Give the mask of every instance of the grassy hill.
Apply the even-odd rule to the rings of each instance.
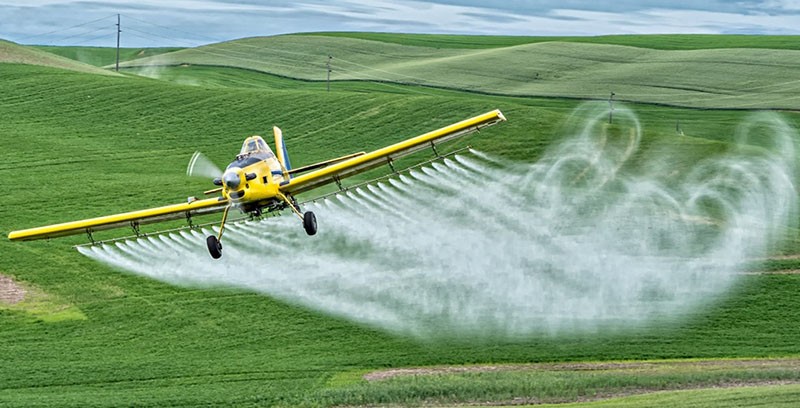
[[[115,63],[116,59],[116,49],[111,47],[93,47],[71,46],[30,46],[32,48],[44,51],[95,66],[100,67],[111,65]],[[120,48],[120,61],[125,61],[152,56],[180,50],[183,48],[172,47],[154,48],[123,48]]]
[[[274,37],[252,38],[210,45],[127,62],[122,66],[147,75],[158,76],[158,66],[195,65],[234,67],[311,81],[325,81],[327,56],[333,55],[331,80],[362,80],[419,85],[493,94],[579,98],[607,100],[613,91],[617,100],[621,100],[706,108],[743,108],[799,109],[800,105],[796,92],[800,84],[794,78],[800,69],[800,51],[783,49],[733,49],[661,50],[609,44],[549,41],[487,48],[438,48],[344,37],[309,35],[287,35]]]
[[[9,63],[26,64],[46,66],[66,69],[75,71],[107,75],[114,75],[112,73],[90,65],[75,61],[71,59],[54,55],[51,53],[39,50],[32,47],[22,46],[8,41],[0,40],[0,63]]]
[[[336,37],[353,38],[409,45],[439,48],[495,48],[543,42],[575,42],[629,46],[665,50],[690,50],[728,48],[756,48],[800,50],[800,45],[797,41],[797,36],[785,35],[710,35],[701,34],[631,35],[577,36],[510,36],[421,34],[358,32],[315,32],[303,34]]]
[[[394,383],[365,391],[360,375],[377,368],[455,364],[644,359],[796,356],[800,354],[797,304],[800,300],[800,275],[756,275],[744,277],[731,295],[679,321],[657,321],[639,330],[562,336],[543,335],[522,339],[448,339],[429,341],[394,335],[260,295],[226,288],[181,288],[110,269],[77,253],[69,246],[85,241],[82,236],[42,242],[16,243],[0,240],[0,274],[11,277],[32,294],[27,302],[0,307],[0,350],[4,351],[0,379],[0,405],[35,406],[166,405],[305,405],[418,401],[455,392],[474,393],[486,389],[457,377],[438,384]],[[295,165],[377,147],[498,107],[510,121],[465,140],[485,152],[520,161],[533,161],[560,136],[559,130],[579,102],[571,100],[503,97],[360,81],[339,83],[326,93],[321,84],[272,76],[265,82],[257,71],[190,67],[193,76],[216,81],[216,87],[190,86],[131,76],[105,76],[30,65],[4,63],[0,65],[0,135],[0,185],[6,193],[0,203],[0,235],[21,228],[180,201],[209,187],[207,181],[187,180],[183,173],[193,150],[201,150],[217,163],[225,163],[237,152],[243,136],[268,133],[272,124],[282,126]],[[700,159],[728,149],[736,126],[748,113],[728,110],[711,111],[634,105],[644,128],[643,150],[676,152],[675,170],[684,172]],[[392,48],[383,53],[385,68],[400,67]],[[441,60],[478,58],[443,51]],[[282,61],[310,74],[311,69],[290,58]],[[784,117],[796,128],[800,123],[799,115],[788,113]],[[796,268],[796,260],[786,260],[781,267]],[[484,400],[506,394],[489,390]],[[415,400],[398,391],[418,391]],[[686,136],[674,132],[679,119]],[[798,245],[791,241],[785,251],[797,251]],[[791,399],[796,388],[779,394]]]

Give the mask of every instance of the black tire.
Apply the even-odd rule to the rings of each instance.
[[[304,213],[303,222],[303,226],[305,230],[308,235],[315,235],[317,231],[317,223],[316,218],[313,212],[309,211]]]
[[[207,246],[210,254],[213,259],[219,259],[222,255],[222,244],[218,241],[217,237],[212,235],[207,237]]]

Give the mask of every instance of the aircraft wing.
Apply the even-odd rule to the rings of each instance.
[[[302,175],[294,177],[290,180],[282,183],[280,189],[283,193],[296,194],[301,193],[371,169],[387,164],[396,159],[439,143],[459,137],[506,120],[500,110],[495,110],[445,127],[365,154],[361,154],[354,157]]]
[[[228,204],[228,200],[222,197],[218,197],[148,209],[58,224],[10,232],[8,238],[12,240],[36,240],[78,234],[123,227],[130,227],[155,222],[186,218],[195,215],[211,213],[222,211]]]

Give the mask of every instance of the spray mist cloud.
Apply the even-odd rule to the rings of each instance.
[[[321,228],[315,237],[306,237],[295,217],[284,216],[226,226],[223,259],[212,261],[206,251],[204,237],[214,231],[185,231],[106,245],[80,248],[81,254],[131,272],[179,285],[224,285],[244,288],[398,333],[424,337],[509,337],[636,326],[658,317],[679,315],[721,295],[734,282],[745,261],[765,255],[783,227],[792,225],[796,210],[794,131],[776,116],[757,116],[740,129],[738,146],[677,173],[671,156],[638,158],[639,165],[630,165],[639,150],[642,131],[635,114],[623,107],[614,109],[614,125],[607,124],[607,109],[591,104],[579,108],[565,126],[565,138],[534,163],[514,163],[478,152],[445,160],[389,180],[347,192],[306,207],[316,213]],[[754,143],[754,135],[769,135],[769,143]]]

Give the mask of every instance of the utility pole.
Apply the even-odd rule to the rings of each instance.
[[[609,114],[609,124],[613,123],[612,122],[613,114],[614,107],[613,109],[613,98],[615,94],[616,93],[612,92],[610,93],[609,102],[609,107],[610,105]]]
[[[330,75],[332,70],[331,68],[331,64],[332,56],[330,55],[328,55],[328,60],[326,65],[327,67],[327,92],[331,91],[330,90]]]
[[[116,57],[116,62],[115,69],[118,73],[119,69],[119,65],[120,47],[120,35],[121,31],[120,18],[120,14],[118,14],[117,16],[117,20],[116,27],[117,25]]]

